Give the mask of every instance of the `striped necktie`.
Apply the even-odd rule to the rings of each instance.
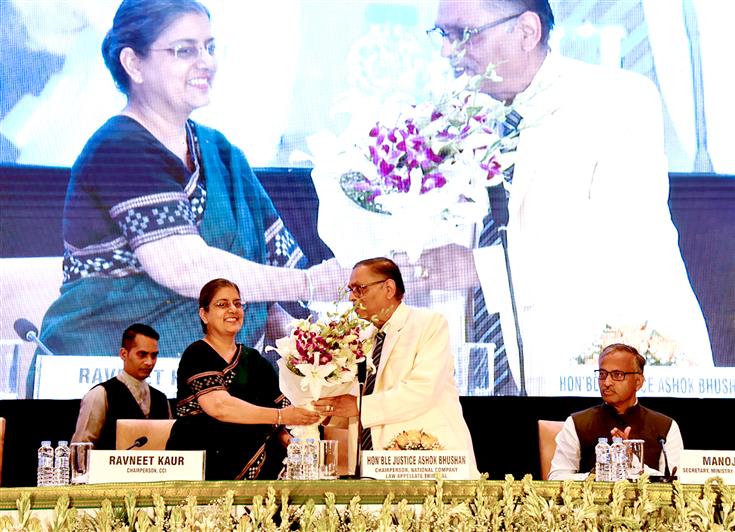
[[[379,331],[375,336],[375,344],[373,349],[372,358],[375,371],[367,376],[364,387],[363,396],[372,394],[374,389],[382,351],[385,336],[385,332]],[[363,428],[361,436],[361,450],[371,450],[373,449],[372,445],[371,428]]]
[[[477,287],[473,293],[474,339],[475,343],[495,343],[494,364],[494,395],[518,395],[518,389],[511,375],[501,327],[499,313],[490,314],[487,309],[481,286]],[[488,354],[485,349],[473,348],[470,352],[469,366],[470,370],[468,387],[470,395],[475,388],[488,388]],[[483,224],[478,243],[478,247],[484,247],[494,245],[502,245],[500,234],[501,226],[494,221],[492,211],[483,220]],[[522,118],[514,109],[505,118],[502,127],[501,133],[504,137],[513,134],[517,131]],[[512,165],[504,171],[507,182],[512,182],[514,166]]]

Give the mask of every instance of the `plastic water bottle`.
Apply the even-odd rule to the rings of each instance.
[[[70,455],[70,448],[67,441],[61,440],[55,450],[53,481],[54,485],[68,485],[70,482],[70,465],[69,461]]]
[[[299,438],[292,438],[287,448],[287,480],[303,480],[302,444]]]
[[[305,480],[318,480],[319,476],[318,471],[318,445],[313,438],[308,438],[302,448],[302,453],[303,469],[302,478]]]
[[[49,486],[53,484],[54,462],[54,450],[49,440],[43,440],[38,451],[37,480],[37,486]]]
[[[622,438],[614,436],[612,445],[610,447],[610,481],[626,480],[626,450]]]
[[[600,437],[595,447],[596,462],[595,467],[595,477],[596,481],[606,481],[610,480],[610,446],[607,439],[608,438]]]

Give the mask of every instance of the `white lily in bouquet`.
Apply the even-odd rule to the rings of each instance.
[[[503,170],[512,165],[512,154],[503,148],[517,141],[517,137],[501,137],[498,125],[510,110],[491,102],[488,96],[479,92],[480,81],[493,74],[490,69],[485,76],[463,77],[454,83],[452,89],[439,95],[433,102],[408,106],[389,113],[387,118],[373,123],[356,139],[348,132],[341,138],[328,134],[317,135],[307,140],[314,166],[312,176],[320,201],[318,228],[321,237],[342,264],[351,264],[367,256],[385,255],[395,251],[404,251],[415,261],[424,248],[452,242],[467,243],[469,229],[480,223],[488,211],[487,187],[497,185],[510,186],[504,181]],[[356,246],[354,234],[363,236]]]
[[[282,392],[296,406],[313,410],[312,402],[322,397],[329,397],[350,393],[356,386],[358,364],[366,360],[365,354],[372,348],[372,339],[368,322],[358,317],[351,304],[346,310],[340,311],[338,306],[334,312],[327,312],[327,318],[314,321],[310,318],[295,321],[293,330],[289,336],[277,340],[275,348],[270,346],[266,350],[275,350],[281,357],[277,362],[279,369],[279,384]],[[288,427],[295,437],[319,439],[318,424],[307,426]]]

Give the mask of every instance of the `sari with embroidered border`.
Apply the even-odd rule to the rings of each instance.
[[[285,450],[277,436],[282,428],[273,425],[226,423],[205,414],[198,401],[198,397],[216,390],[225,390],[231,395],[255,405],[272,408],[286,406],[288,402],[278,388],[278,379],[271,364],[255,350],[239,345],[236,353],[231,362],[226,362],[206,341],[198,340],[188,347],[182,355],[177,374],[177,419],[173,426],[167,445],[169,450],[206,450],[206,480],[233,480],[276,479],[282,467]]]
[[[188,121],[190,151],[197,154],[193,173],[137,121],[122,115],[112,118],[95,133],[74,165],[65,203],[64,220],[65,259],[61,295],[47,310],[41,329],[41,340],[56,354],[93,355],[117,355],[122,331],[133,322],[147,323],[160,333],[159,356],[175,357],[200,336],[197,299],[182,296],[155,282],[143,269],[134,252],[139,245],[177,234],[199,234],[209,246],[219,248],[256,263],[285,267],[305,268],[307,261],[297,243],[285,226],[262,185],[252,171],[243,153],[217,131]],[[268,302],[248,302],[244,294],[244,326],[237,340],[247,345],[257,345],[264,333]],[[33,388],[35,363],[31,363],[28,379],[28,390]],[[176,257],[160,257],[172,264],[171,275],[176,275]]]

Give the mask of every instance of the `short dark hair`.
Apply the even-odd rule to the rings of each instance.
[[[210,18],[209,12],[203,4],[196,0],[123,0],[116,12],[112,27],[107,33],[103,41],[101,50],[105,64],[110,72],[118,89],[129,96],[130,80],[120,61],[120,54],[123,49],[129,47],[142,57],[146,57],[153,42],[177,19],[183,15],[191,13],[196,13],[204,15]]]
[[[235,289],[240,296],[239,287],[233,282],[223,278],[216,278],[206,283],[201,289],[198,302],[201,309],[208,310],[211,303],[216,293],[220,288],[227,287],[231,287]],[[202,329],[205,334],[207,333],[207,325],[200,319]]]
[[[354,269],[360,266],[364,266],[369,268],[372,271],[394,281],[396,286],[396,296],[400,301],[403,297],[405,292],[405,287],[400,270],[396,263],[390,259],[385,257],[374,257],[376,258],[365,259],[358,262],[352,267]]]
[[[602,360],[606,356],[618,351],[624,351],[634,356],[635,364],[637,370],[643,373],[646,362],[645,357],[641,355],[637,349],[629,345],[621,343],[614,343],[616,344],[611,344],[605,347],[600,354],[598,360]]]
[[[536,13],[539,17],[542,27],[542,32],[541,43],[545,46],[548,44],[549,36],[555,24],[554,15],[548,0],[486,0],[492,7],[503,8],[507,6],[509,11],[512,9],[514,13],[522,13],[528,11]]]
[[[160,337],[157,331],[148,325],[140,323],[134,323],[125,329],[122,335],[121,347],[128,350],[133,346],[136,336],[141,335],[158,341]]]

